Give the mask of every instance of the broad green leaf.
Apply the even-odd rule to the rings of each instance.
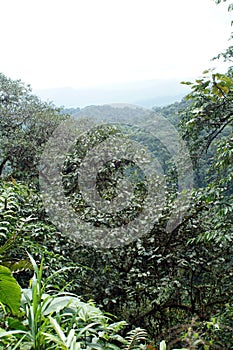
[[[1,302],[9,307],[12,313],[16,314],[19,310],[20,306],[21,295],[21,291],[20,287],[15,279],[12,275],[11,271],[6,267],[2,266],[0,266],[0,302]]]

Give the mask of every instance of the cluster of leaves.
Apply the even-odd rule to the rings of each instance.
[[[88,350],[97,349],[123,349],[127,350],[140,349],[146,349],[147,333],[142,329],[135,329],[130,331],[126,337],[121,336],[121,331],[127,324],[123,321],[111,323],[111,319],[102,312],[92,303],[83,303],[76,295],[63,292],[57,293],[47,289],[51,284],[51,276],[45,280],[42,280],[43,262],[38,267],[34,259],[29,255],[34,271],[30,288],[22,290],[22,295],[21,306],[12,317],[2,305],[0,312],[1,315],[0,342],[0,349],[33,349],[37,350],[50,349],[79,350],[84,349]],[[60,271],[56,271],[53,275],[58,275]],[[15,293],[7,291],[13,295]]]
[[[110,125],[103,127],[99,127],[90,131],[84,135],[77,142],[72,153],[67,158],[63,168],[63,182],[65,193],[76,212],[80,214],[80,218],[93,224],[99,227],[102,225],[109,227],[116,227],[127,223],[135,217],[141,210],[144,198],[146,194],[145,175],[134,162],[126,159],[112,159],[104,164],[98,172],[96,176],[96,188],[101,198],[110,203],[113,198],[120,194],[117,190],[118,183],[122,178],[126,178],[132,184],[132,197],[128,201],[127,206],[121,210],[114,214],[101,212],[92,207],[92,203],[85,201],[79,187],[79,173],[80,165],[88,152],[94,147],[110,137],[112,142],[115,138],[122,134],[118,126],[117,128]],[[97,160],[99,156],[97,152],[95,156]],[[125,142],[129,141],[125,138]]]
[[[43,102],[31,93],[31,88],[23,83],[19,80],[14,81],[8,78],[0,72],[0,133],[1,137],[0,146],[1,151],[0,164],[0,175],[4,173],[9,173],[16,177],[21,179],[29,177],[34,179],[38,172],[37,168],[40,154],[45,143],[54,130],[67,116],[60,113],[60,110],[56,108],[51,104]]]
[[[31,265],[27,258],[27,250],[38,260],[44,255],[46,268],[44,274],[46,276],[50,275],[53,271],[65,266],[71,266],[75,267],[75,271],[59,275],[56,281],[57,288],[61,288],[70,282],[69,291],[75,290],[79,282],[77,277],[73,278],[73,274],[82,271],[83,267],[79,266],[76,260],[76,245],[75,241],[60,232],[48,221],[43,204],[37,191],[34,185],[30,185],[17,181],[12,178],[10,181],[6,180],[1,180],[0,186],[0,264],[8,268],[15,274],[17,274],[17,278],[22,286],[26,286],[28,278],[31,276]]]

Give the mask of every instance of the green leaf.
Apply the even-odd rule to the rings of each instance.
[[[32,265],[29,260],[23,259],[25,260],[16,261],[18,262],[12,261],[6,261],[2,262],[2,264],[10,269],[11,271],[16,273],[17,272],[32,270]]]
[[[21,295],[21,291],[20,287],[15,279],[12,275],[10,270],[6,267],[2,266],[0,266],[0,301],[4,304],[9,307],[12,313],[15,314],[19,311],[20,305]]]
[[[27,331],[27,329],[25,325],[19,320],[17,318],[7,317],[6,319],[8,326],[10,330],[16,330]]]
[[[184,81],[183,81],[179,84],[188,85],[192,85],[194,83],[187,81],[188,82]]]

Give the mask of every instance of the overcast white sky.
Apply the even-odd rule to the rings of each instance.
[[[231,31],[230,22],[230,16],[227,11],[227,4],[215,5],[214,0],[36,0],[1,0],[0,5],[1,16],[0,25],[1,40],[0,71],[13,79],[18,78],[29,84],[35,89],[70,86],[71,87],[95,86],[161,78],[182,78],[200,75],[202,71],[210,66],[210,59],[228,46],[228,40]]]

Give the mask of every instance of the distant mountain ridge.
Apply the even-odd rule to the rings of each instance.
[[[98,105],[119,103],[128,104],[135,104],[147,108],[151,108],[154,106],[164,106],[180,100],[189,92],[189,88],[186,86],[179,83],[183,79],[178,80],[172,79],[170,80],[160,79],[158,80],[154,80],[135,82],[88,88],[78,88],[76,89],[68,87],[45,89],[38,89],[34,90],[35,94],[42,98],[42,99],[51,101],[58,106],[63,106],[67,108],[74,108],[78,107],[82,108],[91,105]]]

